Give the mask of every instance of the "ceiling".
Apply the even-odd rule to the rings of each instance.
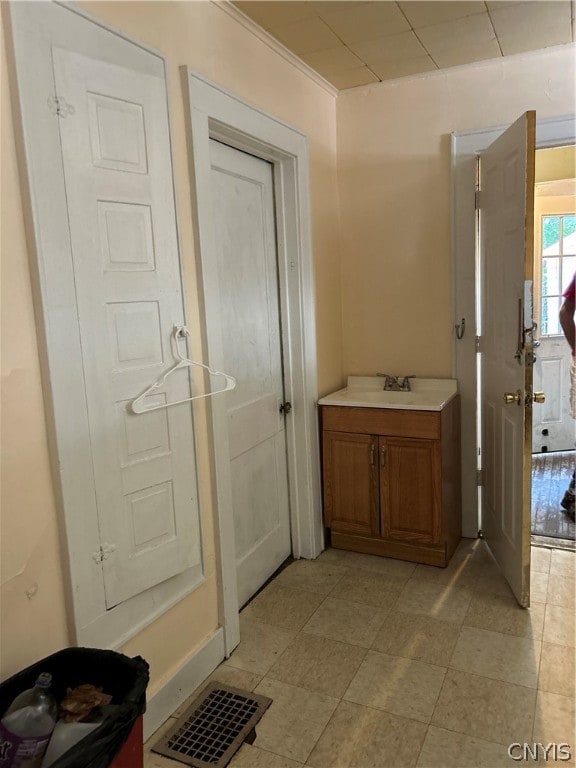
[[[445,2],[411,0],[396,2],[389,0],[362,1],[332,0],[239,0],[233,4],[338,89],[343,89],[568,43],[575,41],[575,0],[490,1],[456,0]]]

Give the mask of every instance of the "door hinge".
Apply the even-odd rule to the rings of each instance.
[[[475,210],[480,210],[481,206],[481,190],[477,189],[475,191]]]
[[[480,353],[481,349],[481,336],[478,336],[478,334],[475,338],[475,347],[476,353]]]
[[[99,548],[97,552],[93,553],[93,558],[96,563],[101,563],[111,555],[116,549],[116,545],[113,544],[103,543]]]
[[[48,107],[51,113],[59,117],[64,118],[75,113],[75,107],[67,102],[63,97],[54,96],[50,96],[47,101]]]
[[[482,469],[476,471],[476,482],[477,486],[484,486],[485,478],[485,471]]]

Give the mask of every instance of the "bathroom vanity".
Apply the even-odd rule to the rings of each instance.
[[[381,377],[349,377],[347,387],[319,400],[322,433],[324,521],[329,530],[332,547],[440,566],[447,565],[461,537],[460,428],[460,403],[455,379],[411,379],[411,391],[384,391]]]

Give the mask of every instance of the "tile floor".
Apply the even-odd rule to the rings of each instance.
[[[520,609],[481,540],[464,540],[446,569],[329,549],[314,561],[298,560],[281,572],[241,613],[241,644],[210,678],[267,695],[274,700],[258,726],[254,746],[244,745],[231,762],[230,768],[353,768],[399,768],[406,766],[448,768],[518,766],[506,753],[510,743],[570,743],[572,759],[559,761],[563,765],[575,765],[575,556],[573,552],[532,548],[532,608]],[[147,744],[145,768],[178,768],[179,763],[149,752],[149,745],[173,722],[172,717]]]

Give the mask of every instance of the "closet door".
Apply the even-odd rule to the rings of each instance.
[[[226,395],[239,605],[243,605],[281,565],[291,552],[290,520],[284,411],[280,410],[284,395],[273,182],[273,171],[271,163],[211,139],[210,144],[211,174],[211,196],[213,213],[215,254],[218,264],[223,356],[224,366],[237,378],[237,388]]]
[[[59,122],[66,191],[96,500],[101,545],[95,556],[102,564],[107,609],[193,566],[200,568],[201,556],[191,404],[184,404],[139,415],[132,413],[128,404],[174,362],[169,342],[174,324],[183,324],[183,304],[173,195],[165,84],[163,79],[55,47],[53,54],[55,81],[62,109],[68,112]],[[158,405],[190,396],[189,372],[182,370],[169,377],[165,385],[145,400],[145,404]]]

